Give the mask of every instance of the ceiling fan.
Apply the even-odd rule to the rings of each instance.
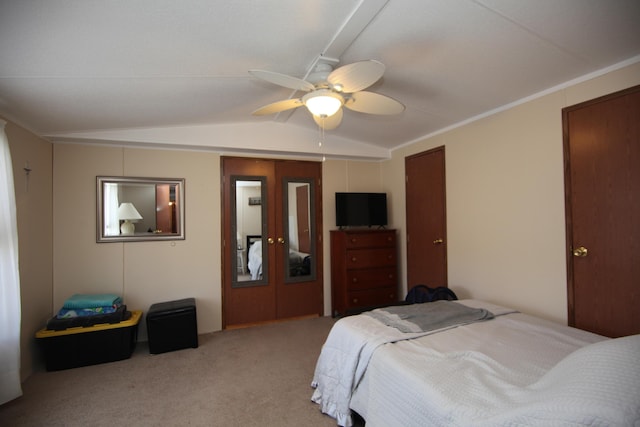
[[[265,115],[277,113],[305,105],[319,126],[324,129],[329,130],[337,128],[341,123],[343,115],[343,106],[351,110],[363,113],[382,115],[400,114],[406,108],[403,104],[387,96],[362,90],[372,85],[384,75],[385,65],[375,60],[365,60],[346,65],[335,69],[329,64],[319,63],[314,71],[305,80],[279,73],[263,70],[250,70],[249,74],[266,81],[284,87],[306,92],[301,98],[288,99],[269,104],[254,111],[252,115]]]

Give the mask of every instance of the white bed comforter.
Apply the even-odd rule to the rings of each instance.
[[[339,425],[351,426],[350,407],[364,416],[368,427],[416,426],[443,425],[451,426],[590,425],[640,425],[640,336],[614,340],[480,302],[467,300],[458,302],[475,307],[484,307],[496,314],[496,319],[450,329],[445,332],[437,331],[416,338],[417,334],[406,334],[380,324],[369,316],[354,316],[339,320],[332,330],[319,357],[312,385],[316,388],[311,399],[319,404],[322,411],[334,417]]]
[[[323,347],[317,363],[312,385],[315,390],[312,396],[311,400],[319,404],[322,412],[329,415],[337,420],[338,425],[348,427],[352,425],[349,404],[353,392],[360,381],[375,350],[381,345],[415,338],[443,331],[453,327],[449,327],[425,332],[406,333],[394,328],[385,326],[373,318],[365,315],[347,317],[339,320],[332,329]],[[513,312],[513,310],[492,306],[492,312],[495,316]],[[471,308],[477,305],[470,304]]]
[[[421,358],[421,369],[390,363],[387,357],[371,362],[367,376],[368,383],[366,415],[367,427],[485,426],[640,426],[640,335],[629,337],[602,341],[584,346],[572,352],[528,385],[526,379],[536,376],[535,369],[528,373],[520,373],[481,352],[463,351],[444,353],[435,350],[429,351]]]

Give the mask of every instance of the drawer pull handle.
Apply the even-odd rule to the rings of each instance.
[[[357,304],[358,303],[358,299],[356,298],[354,298],[353,301],[354,304]]]
[[[357,260],[357,258],[356,257],[352,257],[351,261],[354,262],[358,261]]]
[[[351,279],[353,280],[352,281],[353,283],[357,283],[358,281],[359,280],[355,277]]]

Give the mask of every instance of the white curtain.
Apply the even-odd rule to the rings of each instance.
[[[21,318],[20,281],[18,265],[18,246],[17,223],[15,193],[11,157],[7,138],[4,130],[6,122],[0,119],[0,405],[22,395],[20,376],[20,336]]]
[[[104,232],[105,236],[116,236],[120,234],[120,227],[118,213],[119,202],[118,197],[118,183],[104,183],[104,216],[103,220],[104,222]]]

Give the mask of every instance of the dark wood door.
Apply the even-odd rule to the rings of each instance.
[[[409,289],[417,284],[425,284],[432,287],[437,286],[447,286],[446,206],[445,191],[445,147],[440,147],[408,157],[405,161],[406,185],[407,252],[407,281]]]
[[[222,158],[223,186],[223,312],[224,327],[247,325],[300,316],[323,314],[322,274],[322,242],[321,163],[264,159]],[[307,207],[308,215],[301,225],[297,222],[299,186],[306,186]],[[251,248],[249,240],[258,241],[261,246],[259,271],[248,255]],[[251,186],[253,182],[258,189],[250,198],[238,189],[242,186]],[[252,228],[239,224],[247,218],[258,216]],[[307,241],[299,245],[301,227],[307,230]],[[250,275],[244,274],[244,259],[252,270]]]
[[[569,325],[613,337],[640,333],[640,86],[634,88],[564,109],[563,113],[567,223],[568,305]]]
[[[276,272],[277,315],[279,319],[310,315],[323,315],[322,244],[322,215],[321,162],[277,161],[276,166],[276,180],[282,190],[277,194],[281,201],[277,201],[277,206],[282,209],[276,215],[276,232],[278,244],[276,248]]]
[[[267,239],[275,233],[275,196],[276,190],[274,162],[258,159],[222,158],[223,184],[223,249],[223,321],[225,327],[257,323],[276,319],[276,286],[273,274],[275,255],[275,244],[269,244]],[[262,247],[262,274],[244,283],[238,282],[238,248],[238,240],[244,240],[248,234],[259,236]],[[260,205],[252,205],[252,216],[260,215],[258,228],[244,234],[238,239],[237,232],[237,205],[249,207],[249,200],[236,201],[237,185],[254,181],[260,184]],[[244,246],[241,256],[247,256],[250,247]]]

